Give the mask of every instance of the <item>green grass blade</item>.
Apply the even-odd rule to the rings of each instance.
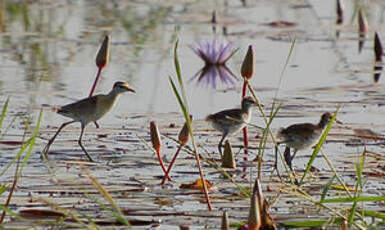
[[[5,211],[9,216],[11,216],[22,219],[22,217],[17,213],[13,211],[7,207],[3,205],[0,205],[0,209],[1,211]],[[1,224],[0,227],[1,229]]]
[[[350,189],[348,188],[346,184],[338,173],[336,169],[333,165],[329,158],[327,156],[323,151],[322,148],[320,151],[326,162],[329,166],[332,171],[333,171],[334,175],[339,182],[340,184],[344,189],[344,190],[349,197],[353,197],[352,196],[350,192]]]
[[[350,211],[347,222],[348,222],[348,226],[351,227],[352,223],[354,222],[354,218],[356,210],[357,205],[357,201],[354,201],[352,205],[352,209],[351,207]]]
[[[288,227],[294,227],[298,228],[303,227],[322,227],[329,222],[325,221],[326,220],[309,220],[307,221],[299,221],[285,222],[279,223],[282,225]]]
[[[321,194],[320,202],[321,204],[324,200],[330,188],[333,183],[333,182],[336,177],[334,174],[332,178],[330,178],[330,179],[326,185],[325,186]]]
[[[366,154],[366,150],[365,148],[360,158],[360,162],[358,164],[357,162],[356,169],[357,179],[356,186],[357,184],[356,189],[357,191],[359,185],[361,191],[363,188],[362,174],[363,172],[365,160]]]
[[[189,117],[188,112],[186,106],[185,106],[179,93],[171,77],[169,75],[169,80],[175,95],[177,97],[177,101],[178,101],[180,107],[181,107],[183,114],[186,117],[184,118]]]
[[[268,122],[266,125],[266,127],[263,131],[262,137],[259,144],[258,157],[258,178],[261,179],[261,168],[263,155],[266,148],[267,139],[269,134],[270,126],[272,123],[277,114],[281,107],[282,103],[281,102],[275,110],[272,109],[269,117]]]
[[[351,227],[354,221],[354,217],[356,216],[357,204],[358,203],[357,198],[359,198],[361,194],[361,192],[359,192],[359,188],[362,192],[363,185],[362,176],[365,159],[366,154],[366,150],[364,149],[359,162],[357,162],[356,167],[357,181],[356,179],[355,187],[354,192],[355,190],[354,199],[348,218],[348,226]]]
[[[290,47],[289,52],[286,58],[285,63],[281,71],[279,80],[277,89],[276,90],[274,98],[273,102],[274,101],[276,101],[278,94],[279,89],[280,89],[283,77],[288,65],[290,59],[292,55],[296,41],[296,37],[292,42]],[[274,106],[271,108],[274,109]]]
[[[196,145],[190,120],[188,107],[186,94],[184,88],[183,81],[180,69],[180,66],[177,54],[178,40],[177,40],[175,44],[174,51],[174,62],[178,80],[180,89],[182,96],[182,98],[180,95],[171,77],[169,75],[169,80],[172,86],[174,93],[176,96],[183,113],[189,133],[193,147],[195,156],[199,170],[200,176],[203,183],[203,188],[207,203],[209,211],[211,211],[211,203],[209,197],[208,190],[205,182],[204,175],[201,165],[200,160],[199,154],[198,154]]]
[[[35,129],[31,138],[31,142],[27,151],[26,155],[25,155],[23,163],[20,169],[19,174],[21,174],[29,159],[34,148],[34,147],[36,140],[37,136],[39,132],[42,118],[43,110],[41,109],[39,114]]]
[[[375,212],[377,211],[365,210],[356,210],[359,211],[364,216],[378,218],[385,220],[385,213]]]
[[[331,128],[336,118],[339,108],[337,108],[337,109],[333,115],[326,128],[322,134],[321,137],[316,145],[316,146],[310,158],[304,173],[299,183],[300,186],[302,184],[305,177],[306,177],[309,172],[316,157],[322,146],[325,141],[329,131]]]
[[[370,202],[385,201],[385,196],[361,196],[359,197],[355,197],[349,198],[345,197],[341,198],[334,198],[324,199],[322,203],[342,203],[359,202]]]
[[[5,185],[1,185],[0,188],[0,195],[5,191],[7,187]]]
[[[8,165],[4,167],[0,173],[0,177],[1,176],[8,170],[11,165],[15,163],[18,158],[24,153],[27,148],[31,143],[32,142],[32,138],[31,137],[28,141],[23,143],[20,149],[16,155]]]
[[[9,101],[10,98],[8,97],[4,104],[0,117],[0,133],[2,132],[2,128],[5,117],[8,109]]]
[[[178,82],[180,87],[183,100],[183,104],[186,105],[185,107],[187,107],[187,97],[186,98],[184,87],[183,80],[182,78],[180,65],[177,53],[178,43],[179,43],[178,40],[176,40],[174,48],[174,63],[177,76]]]

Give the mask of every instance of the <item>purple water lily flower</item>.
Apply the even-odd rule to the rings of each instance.
[[[197,78],[198,84],[207,85],[216,88],[217,84],[218,77],[222,83],[227,84],[235,84],[232,78],[237,79],[237,78],[230,70],[226,65],[226,61],[228,61],[238,49],[233,49],[233,42],[226,43],[222,43],[218,44],[217,40],[214,39],[210,42],[198,42],[195,46],[189,45],[190,48],[205,62],[205,66],[196,73],[190,80]]]

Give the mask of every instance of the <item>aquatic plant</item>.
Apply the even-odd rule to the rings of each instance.
[[[98,71],[92,87],[90,93],[89,92],[89,96],[90,98],[93,94],[97,84],[100,78],[101,72],[104,67],[108,65],[110,57],[109,52],[109,44],[110,37],[107,35],[104,40],[97,54],[97,56],[95,62],[96,66],[98,67]],[[96,128],[99,128],[99,124],[95,121],[93,123],[95,124]]]
[[[201,42],[197,42],[195,46],[189,44],[189,46],[197,56],[199,56],[205,63],[204,67],[201,68],[189,81],[196,79],[199,85],[204,84],[202,85],[210,86],[213,88],[217,88],[217,79],[219,79],[222,83],[227,84],[235,84],[233,79],[237,79],[236,77],[226,65],[226,63],[234,54],[239,49],[233,49],[233,42],[225,43],[219,43],[215,38],[211,41]]]
[[[93,94],[100,77],[101,71],[104,67],[108,65],[109,61],[109,43],[110,37],[107,35],[104,40],[99,50],[96,58],[95,63],[98,68],[97,76],[96,77],[90,92],[89,95],[90,98]]]
[[[248,85],[248,81],[252,78],[254,70],[254,64],[253,49],[252,45],[249,45],[248,50],[242,64],[241,69],[241,74],[244,79],[244,82],[242,90],[242,101],[244,97],[245,99],[247,86]],[[244,148],[245,154],[248,154],[248,137],[247,126],[243,128],[243,132]]]
[[[172,167],[176,160],[179,153],[183,146],[187,144],[189,139],[189,132],[188,127],[186,122],[178,134],[178,136],[179,146],[168,168],[166,173],[161,182],[161,184],[164,184],[166,179],[170,177],[168,176],[172,168]],[[192,121],[192,117],[190,114],[190,121]]]
[[[155,149],[160,165],[162,169],[169,181],[171,181],[171,178],[168,176],[167,171],[163,162],[161,155],[160,155],[162,144],[160,136],[160,134],[157,123],[155,121],[151,121],[150,124],[150,131],[151,141],[154,149]]]
[[[170,75],[169,77],[169,81],[171,85],[173,91],[177,99],[179,105],[181,109],[186,122],[186,125],[188,129],[191,139],[195,157],[199,171],[201,181],[205,182],[204,173],[201,166],[200,158],[195,141],[193,131],[191,126],[191,122],[189,110],[188,103],[182,77],[181,70],[177,53],[178,41],[177,39],[174,48],[174,63],[178,82],[179,90],[177,88]],[[202,183],[208,209],[210,211],[212,210],[211,203],[208,192],[207,183]]]

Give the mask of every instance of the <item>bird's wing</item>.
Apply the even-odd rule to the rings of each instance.
[[[280,133],[282,135],[291,136],[295,136],[308,137],[313,135],[317,133],[319,130],[316,125],[309,123],[301,123],[303,124],[298,124],[292,125],[286,128],[281,130]]]
[[[216,122],[225,124],[230,123],[232,124],[238,121],[240,123],[242,123],[243,115],[243,114],[240,109],[228,109],[230,110],[225,110],[218,112],[214,114],[209,115],[206,119],[210,121],[216,121]]]
[[[98,96],[91,96],[93,97],[83,99],[76,102],[65,105],[58,109],[58,113],[75,119],[82,115],[86,113],[89,114],[95,113],[96,111],[98,100]]]

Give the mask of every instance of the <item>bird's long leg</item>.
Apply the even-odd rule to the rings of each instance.
[[[292,158],[290,154],[290,149],[287,145],[284,152],[284,158],[286,163],[289,167],[291,171],[293,171],[292,168]]]
[[[273,173],[275,171],[277,171],[277,175],[281,180],[281,178],[278,168],[278,149],[279,143],[277,143],[277,145],[275,147],[275,157],[274,168],[272,172]]]
[[[298,150],[296,149],[295,149],[293,154],[291,157],[290,152],[290,148],[288,147],[286,147],[284,155],[286,163],[287,163],[291,171],[292,174],[293,172],[294,180],[294,184],[298,185],[299,183],[296,177],[295,176],[295,172],[292,167],[292,161],[294,158]]]
[[[69,122],[63,123],[56,132],[54,136],[50,139],[45,147],[42,152],[42,153],[46,158],[46,156],[48,152],[50,147],[58,135],[64,127],[70,124],[75,122],[76,121],[71,121]]]
[[[82,138],[84,131],[85,127],[82,123],[81,130],[81,132],[79,138],[78,143],[88,158],[91,162],[94,162],[92,158],[90,156],[87,151],[82,144]]]
[[[293,155],[291,157],[290,162],[290,166],[292,164],[292,160],[293,160],[298,150],[296,149],[295,148]]]
[[[223,142],[227,135],[228,134],[223,134],[223,135],[218,145],[218,148],[221,158],[223,157],[222,151],[221,147]]]
[[[97,129],[101,126],[95,121],[93,122]]]

